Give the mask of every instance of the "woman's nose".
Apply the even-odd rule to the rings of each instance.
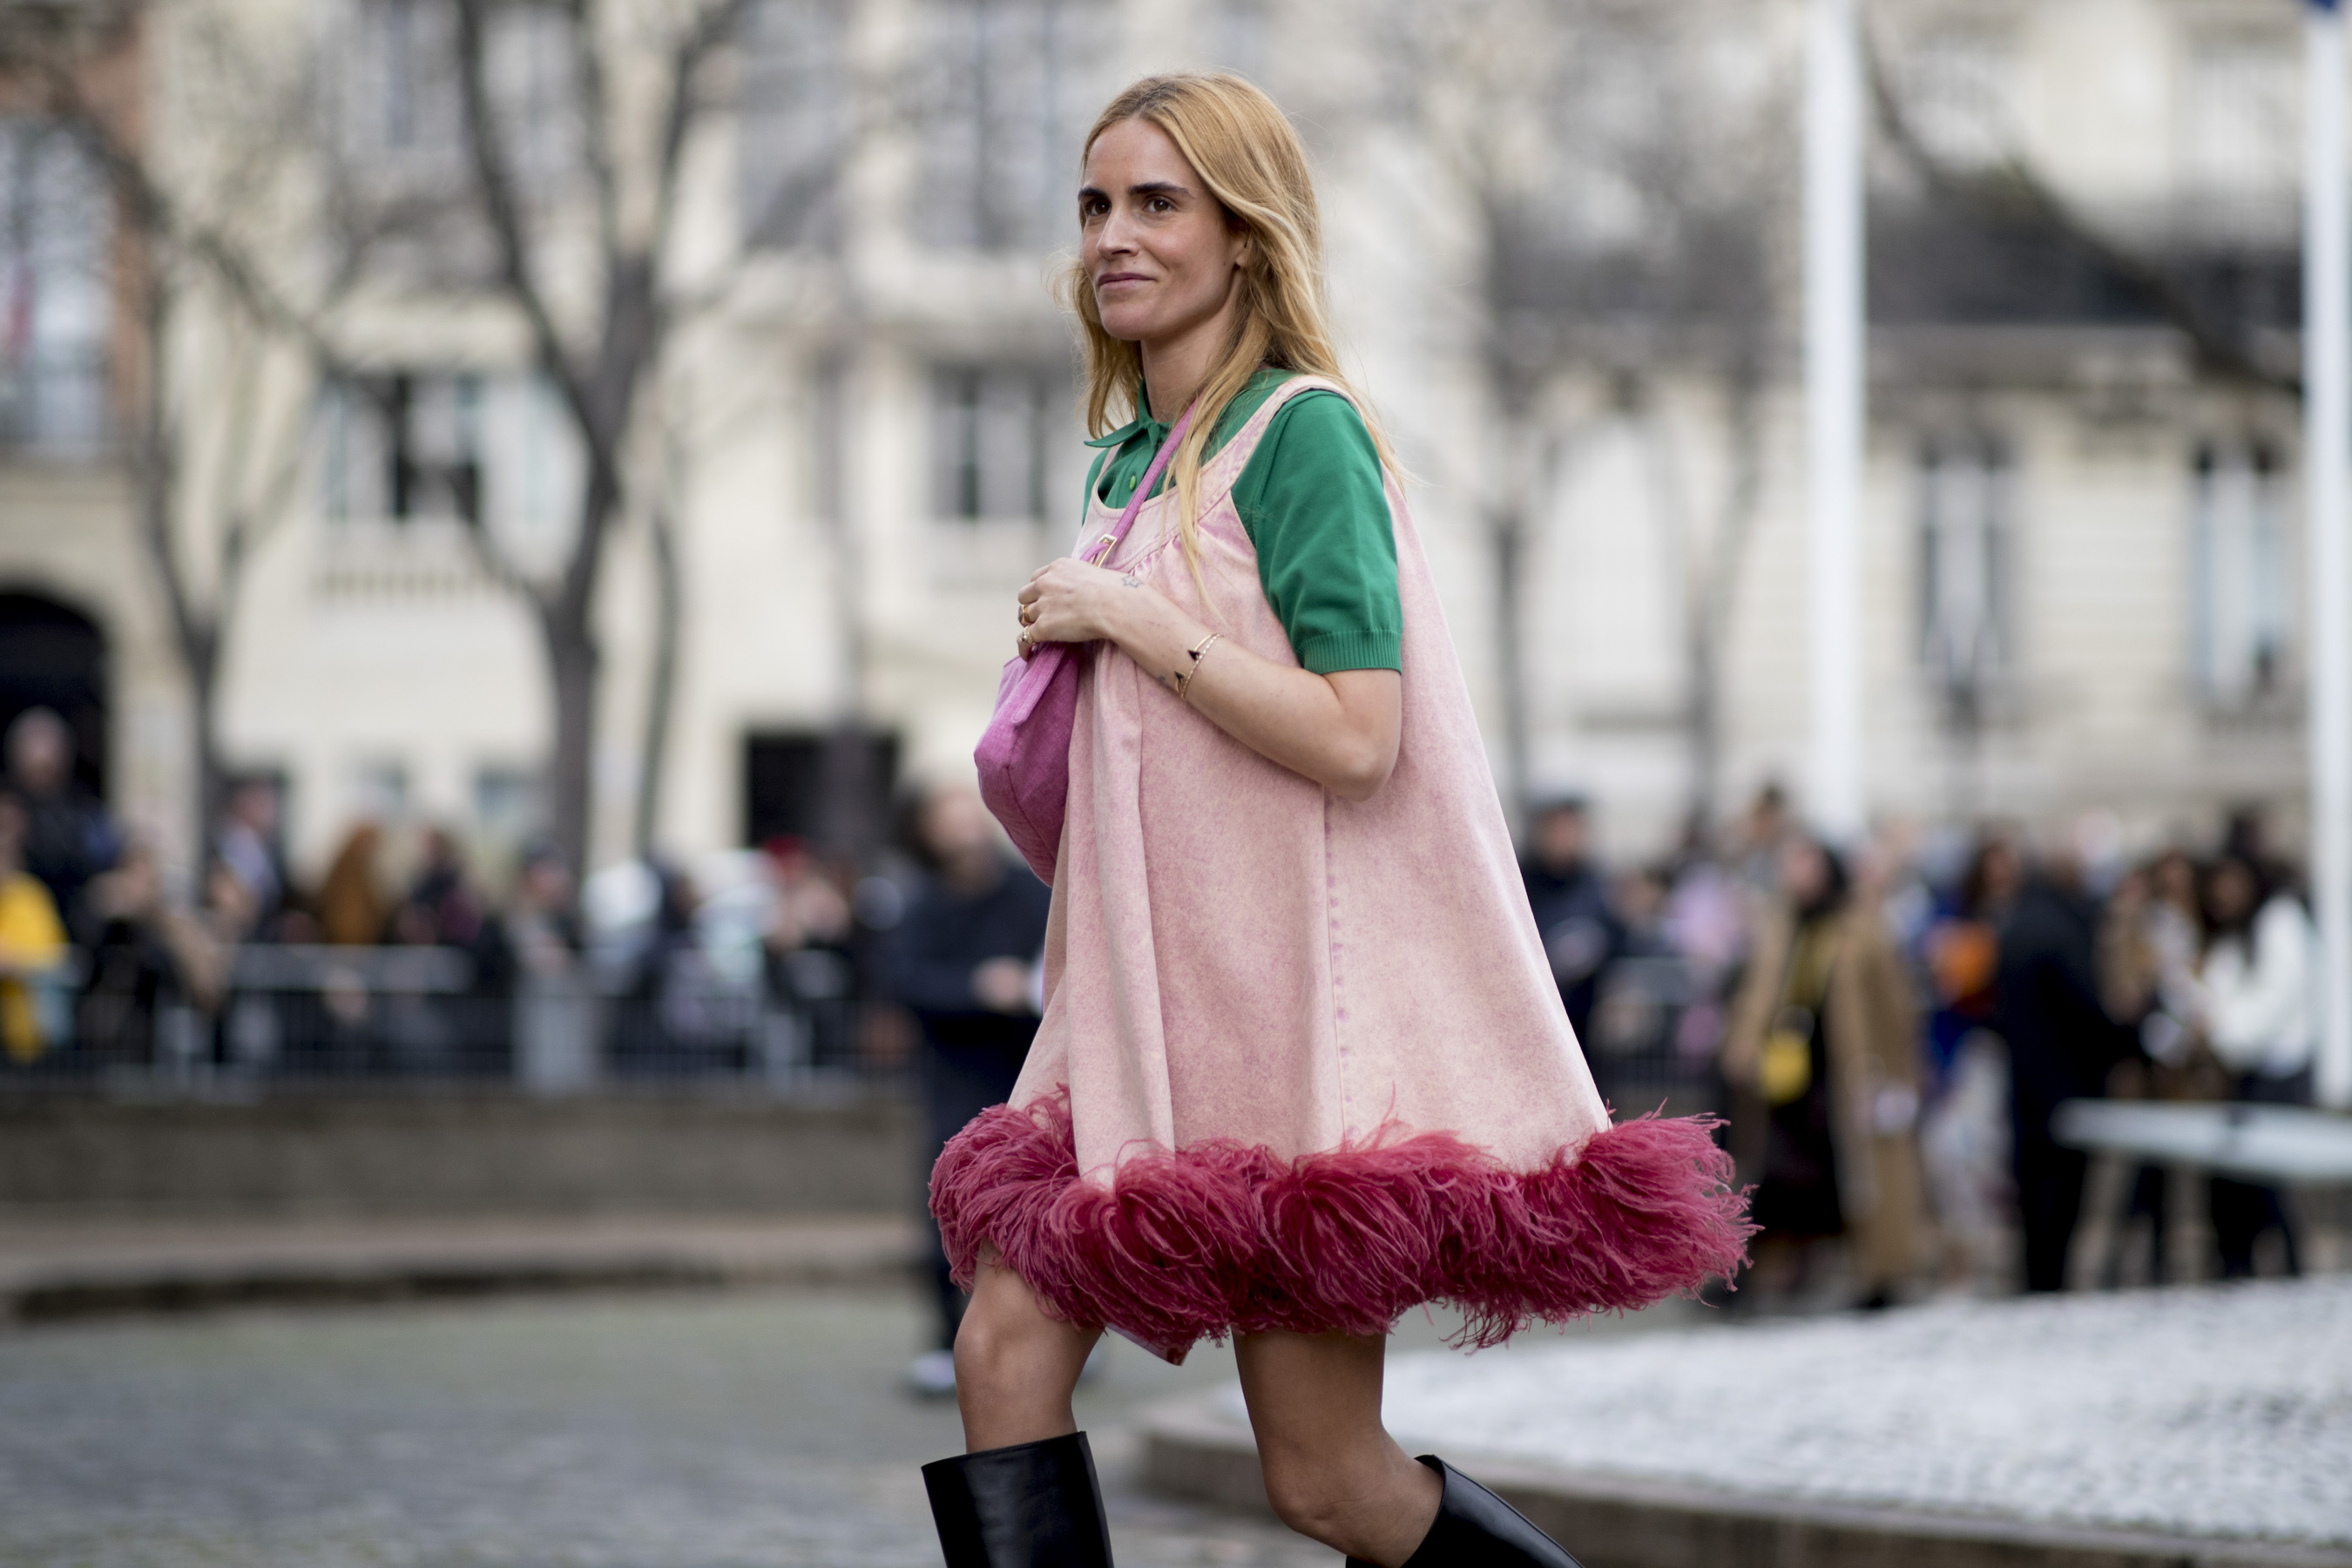
[[[1106,218],[1097,233],[1097,245],[1099,251],[1108,254],[1130,254],[1134,248],[1131,222],[1122,209],[1115,208]]]

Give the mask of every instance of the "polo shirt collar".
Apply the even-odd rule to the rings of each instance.
[[[1088,440],[1084,444],[1089,447],[1116,449],[1123,447],[1138,434],[1148,431],[1163,437],[1168,426],[1143,415],[1105,436]]]
[[[1139,383],[1138,389],[1138,416],[1128,424],[1102,437],[1087,441],[1087,447],[1118,450],[1139,434],[1150,433],[1154,448],[1165,438],[1171,426],[1150,416],[1148,386]]]

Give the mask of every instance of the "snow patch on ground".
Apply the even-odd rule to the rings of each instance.
[[[1572,1344],[1531,1341],[1471,1358],[1437,1351],[1393,1356],[1387,1373],[1385,1417],[1410,1451],[1490,1455],[1587,1473],[1624,1475],[1769,1496],[2212,1536],[2352,1545],[2352,1277],[2201,1289],[1933,1305],[1877,1315],[1707,1329]]]

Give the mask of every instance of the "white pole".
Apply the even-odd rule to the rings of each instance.
[[[2314,0],[2307,10],[2304,370],[2306,517],[2311,563],[2309,715],[2311,883],[2321,942],[2322,1006],[2317,1088],[2323,1103],[2352,1107],[2352,521],[2347,521],[2347,482],[2352,475],[2352,289],[2347,289],[2352,247],[2347,241],[2347,167],[2344,20],[2336,0]]]
[[[1865,828],[1863,747],[1862,595],[1859,519],[1864,443],[1864,322],[1861,78],[1854,0],[1811,0],[1805,130],[1805,363],[1808,436],[1811,763],[1811,815],[1825,836],[1850,846],[1860,841]]]

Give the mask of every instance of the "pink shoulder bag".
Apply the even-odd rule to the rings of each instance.
[[[982,797],[1035,874],[1049,884],[1053,880],[1066,809],[1069,772],[1068,754],[1075,726],[1079,679],[1077,644],[1034,644],[1030,655],[1014,657],[1003,668],[992,717],[974,753]],[[1123,540],[1188,428],[1192,410],[1188,407],[1167,436],[1112,530],[1096,540],[1091,562],[1103,562]]]

